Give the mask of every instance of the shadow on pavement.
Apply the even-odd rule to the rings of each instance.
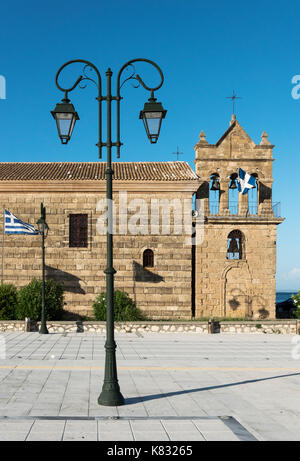
[[[125,399],[125,404],[128,405],[151,400],[179,395],[187,394],[205,391],[223,388],[247,384],[276,379],[281,378],[296,376],[300,376],[300,373],[294,373],[292,374],[288,374],[257,379],[241,381],[232,383],[206,387],[189,389],[180,391],[163,393],[137,397],[131,397]]]

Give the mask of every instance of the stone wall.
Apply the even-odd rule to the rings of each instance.
[[[260,319],[275,318],[275,289],[277,225],[284,219],[274,217],[272,209],[273,159],[272,152],[273,146],[268,139],[267,133],[263,132],[260,144],[256,144],[248,135],[233,115],[229,128],[215,144],[208,144],[205,135],[202,131],[199,140],[195,147],[195,158],[196,172],[203,181],[196,195],[201,201],[205,219],[203,243],[196,247],[195,302],[195,317],[223,317]],[[252,210],[248,203],[248,194],[239,194],[234,206],[230,206],[229,186],[232,175],[238,176],[240,168],[257,178],[256,196],[257,202],[257,210]],[[242,232],[243,242],[242,258],[238,260],[227,259],[228,234],[233,230]],[[210,189],[211,175],[217,175],[221,190],[215,192],[216,210],[211,207],[213,199]],[[201,231],[201,224],[196,221],[197,232]]]
[[[27,331],[27,325],[25,321],[16,321],[6,320],[4,321],[0,321],[0,332],[4,332],[21,331]]]
[[[115,331],[122,333],[134,333],[138,335],[144,332],[151,333],[184,333],[207,334],[215,333],[228,334],[250,333],[257,334],[300,334],[300,320],[287,320],[281,319],[281,320],[257,322],[252,321],[236,322],[198,322],[194,321],[190,322],[115,322]],[[94,333],[105,334],[106,328],[106,323],[93,321],[89,322],[61,321],[48,321],[47,326],[49,333]],[[25,331],[38,332],[40,323],[34,322],[28,323],[20,321],[0,321],[0,332]]]
[[[170,232],[162,233],[162,213],[160,209],[160,223],[157,233],[152,233],[149,222],[151,207],[150,201],[154,198],[159,199],[180,200],[184,211],[184,200],[192,202],[192,190],[196,185],[184,185],[180,188],[177,183],[160,186],[161,191],[157,193],[155,184],[153,192],[143,192],[143,185],[136,191],[131,190],[127,195],[127,201],[142,199],[146,200],[146,208],[135,208],[128,212],[128,235],[121,235],[117,219],[114,239],[114,267],[117,272],[115,278],[115,289],[126,291],[146,315],[154,319],[165,318],[191,318],[191,282],[192,274],[191,247],[186,235],[174,233],[174,214],[171,209],[171,217]],[[0,192],[0,201],[5,207],[19,218],[33,225],[40,216],[40,205],[42,201],[46,208],[49,233],[46,242],[46,276],[64,283],[65,291],[65,310],[79,314],[93,316],[92,304],[98,294],[106,290],[104,269],[106,268],[106,235],[100,235],[98,229],[99,219],[103,212],[100,208],[105,201],[105,191],[88,191],[79,193],[70,191],[40,192],[38,186],[35,192],[26,192],[27,184],[24,184],[24,192]],[[41,237],[26,235],[5,235],[4,268],[4,283],[14,283],[18,288],[30,282],[33,277],[41,279]],[[88,213],[88,248],[69,248],[69,217],[70,213]],[[143,268],[143,251],[149,247],[154,253],[154,268]],[[138,224],[140,235],[131,235],[130,226],[135,219],[134,214],[140,211],[140,216]],[[116,180],[114,196],[117,209],[117,217],[124,212],[125,204],[118,207],[119,203],[118,185]],[[1,219],[0,231],[2,235],[2,221]],[[74,190],[78,187],[75,183]]]
[[[275,321],[247,322],[220,322],[220,333],[247,333],[270,334],[300,334],[300,321],[294,320],[282,320]]]
[[[202,244],[196,247],[196,317],[226,317],[262,319],[267,318],[275,318],[275,298],[276,290],[275,283],[276,261],[276,235],[277,225],[270,222],[258,223],[250,218],[234,222],[229,218],[218,219],[209,218],[204,226],[204,239]],[[243,259],[239,260],[230,260],[226,259],[227,251],[227,238],[230,232],[236,229],[242,232],[244,239]]]

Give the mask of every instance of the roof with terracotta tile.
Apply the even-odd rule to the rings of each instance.
[[[51,181],[93,180],[105,180],[105,176],[106,162],[4,162],[0,164],[0,181],[40,181],[42,180]],[[168,162],[114,162],[112,165],[114,172],[114,179],[124,181],[187,181],[199,179],[187,162],[179,161],[172,161]]]

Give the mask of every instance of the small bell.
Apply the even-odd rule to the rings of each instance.
[[[237,243],[237,239],[235,238],[231,238],[228,250],[228,253],[238,253],[239,251],[238,245]]]
[[[232,178],[229,186],[229,189],[237,189],[236,181],[233,179]]]
[[[213,178],[211,188],[210,190],[220,190],[220,185],[217,179],[218,178]]]

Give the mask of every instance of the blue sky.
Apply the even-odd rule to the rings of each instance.
[[[142,88],[134,89],[129,83],[123,87],[121,137],[124,144],[121,153],[121,161],[175,160],[177,147],[185,154],[179,157],[193,165],[194,150],[200,131],[204,129],[208,142],[215,143],[228,127],[233,107],[227,97],[235,90],[242,98],[237,105],[237,118],[253,140],[258,144],[263,130],[267,131],[270,140],[275,146],[273,201],[280,201],[282,213],[286,220],[278,229],[277,290],[300,290],[299,203],[298,173],[300,169],[300,101],[292,98],[292,77],[300,73],[299,30],[300,2],[294,0],[289,2],[264,0],[248,2],[216,0],[212,3],[192,0],[136,0],[84,1],[72,0],[44,2],[38,0],[12,1],[1,4],[0,35],[1,60],[0,73],[6,78],[7,91],[5,100],[0,100],[0,121],[1,161],[97,161],[97,107],[94,99],[96,93],[92,85],[84,90],[77,89],[71,97],[80,117],[70,143],[66,146],[60,145],[50,112],[63,95],[55,88],[54,79],[57,70],[65,61],[78,58],[89,60],[98,66],[103,76],[109,66],[113,70],[115,79],[121,66],[128,60],[139,57],[151,59],[159,64],[165,74],[165,83],[156,95],[168,111],[157,146],[149,144],[138,114],[149,94]],[[137,68],[148,84],[157,84],[159,79],[155,72],[143,65]],[[64,74],[66,84],[73,84],[77,71],[74,67],[73,72]]]

